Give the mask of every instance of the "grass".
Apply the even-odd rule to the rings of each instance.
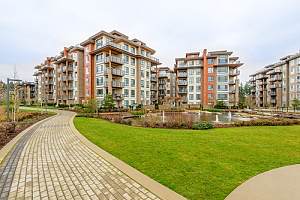
[[[137,169],[173,190],[190,199],[198,200],[202,199],[209,200],[219,200],[223,199],[235,188],[247,179],[265,171],[287,165],[300,163],[300,126],[252,127],[213,129],[204,131],[159,129],[132,127],[97,119],[83,118],[77,117],[74,121],[76,127],[84,136],[97,145]]]

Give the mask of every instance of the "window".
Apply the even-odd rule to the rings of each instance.
[[[213,73],[213,67],[208,67],[208,73]]]
[[[189,100],[193,100],[194,99],[194,95],[193,94],[189,94]]]
[[[144,80],[141,80],[141,87],[144,87]]]
[[[215,79],[214,78],[213,76],[208,76],[208,81],[211,82]]]
[[[129,48],[128,44],[124,44],[124,50],[128,51],[129,49]]]
[[[196,86],[196,92],[200,92],[201,88],[200,86]]]
[[[131,75],[134,76],[135,74],[135,69],[133,68],[131,68]]]
[[[213,96],[210,92],[208,95],[208,99],[212,100],[213,98]]]
[[[124,101],[124,106],[127,107],[129,106],[129,101],[127,100]]]
[[[196,100],[200,100],[200,94],[196,94]]]
[[[143,60],[141,60],[141,66],[144,66],[145,65],[145,61]]]
[[[131,100],[131,105],[134,105],[135,104],[135,100]]]
[[[102,62],[103,60],[103,54],[101,53],[102,54],[97,54],[96,57],[96,62]]]
[[[129,64],[129,57],[130,56],[126,55],[124,57],[124,63]]]
[[[194,60],[190,60],[192,61],[188,61],[188,66],[194,66]]]
[[[207,62],[208,60],[208,64],[214,64],[214,60],[212,59],[208,59]]]
[[[129,86],[129,79],[128,78],[124,78],[124,86]]]
[[[96,82],[97,87],[98,86],[103,85],[103,77],[97,77]]]
[[[197,68],[196,70],[195,68],[195,73],[196,75],[200,75],[201,73],[199,68]]]
[[[131,65],[135,66],[135,62],[136,64],[135,59],[135,58],[131,58]]]
[[[221,55],[220,57],[219,55],[218,62],[220,64],[227,64],[228,62],[228,56],[226,55]]]
[[[218,91],[228,91],[228,85],[218,85]]]
[[[131,47],[131,53],[135,54],[136,49],[133,47]]]
[[[228,73],[228,67],[217,67],[217,72],[220,73]]]
[[[141,77],[144,77],[144,70],[141,70]]]
[[[228,82],[228,76],[218,76],[218,82]]]
[[[146,83],[146,88],[149,88],[150,84],[148,80]]]
[[[213,90],[213,85],[208,85],[208,90]]]
[[[192,69],[187,70],[189,71],[189,75],[194,75],[194,70]]]
[[[125,75],[129,75],[129,67],[125,67]]]
[[[103,89],[97,89],[97,96],[103,96]]]
[[[149,98],[149,91],[146,91],[146,98]]]
[[[124,89],[124,97],[128,97],[129,95],[129,90],[128,89]]]
[[[189,92],[193,92],[194,91],[194,87],[193,86],[189,86]]]
[[[145,55],[145,51],[143,50],[141,50],[141,55],[145,56],[143,55]]]
[[[194,82],[194,78],[189,78],[189,84],[193,84]]]
[[[135,87],[135,79],[131,79],[131,87]]]
[[[150,74],[147,70],[146,75],[146,77],[149,78]]]
[[[228,95],[226,94],[219,94],[217,96],[219,101],[220,100],[227,100],[228,99]]]
[[[131,97],[135,97],[135,90],[131,90]]]
[[[196,84],[200,84],[201,80],[200,77],[196,77]]]

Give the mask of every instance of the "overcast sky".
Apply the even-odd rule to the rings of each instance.
[[[233,51],[235,55],[240,57],[240,61],[245,63],[241,70],[241,80],[246,81],[249,75],[265,65],[275,62],[281,57],[298,52],[300,48],[300,0],[150,0],[146,1],[140,0],[115,0],[111,1],[91,0],[0,0],[0,80],[13,75],[14,66],[16,66],[18,78],[26,80],[32,80],[33,68],[48,56],[54,56],[66,46],[74,45],[79,43],[101,30],[117,30],[127,35],[131,38],[138,38],[157,51],[156,55],[161,61],[163,66],[173,67],[175,57],[183,57],[186,52],[202,51],[205,47],[209,50],[228,50]]]

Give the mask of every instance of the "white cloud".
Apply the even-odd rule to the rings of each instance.
[[[120,31],[132,38],[138,38],[144,41],[150,46],[157,50],[157,55],[165,66],[173,67],[175,57],[180,57],[189,51],[202,51],[205,47],[209,50],[227,49],[233,51],[245,64],[241,70],[241,80],[247,80],[249,74],[266,65],[276,61],[282,56],[299,51],[300,45],[299,37],[300,27],[300,17],[299,12],[300,2],[296,0],[226,0],[212,0],[208,1],[200,0],[187,0],[183,1],[165,0],[154,0],[150,1],[132,0],[123,1],[119,0],[112,1],[90,0],[81,1],[77,0],[43,0],[31,0],[23,1],[11,0],[0,2],[0,79],[12,74],[14,64],[18,65],[18,71],[20,78],[31,80],[34,65],[42,62],[45,57],[56,55],[65,46],[79,43],[91,35],[101,30],[111,31],[115,29]]]

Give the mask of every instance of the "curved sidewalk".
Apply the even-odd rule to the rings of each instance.
[[[149,200],[166,199],[185,199],[185,198],[163,186],[117,159],[94,145],[88,141],[75,130],[72,121],[75,114],[71,112],[59,111],[58,115],[47,120],[29,129],[19,140],[0,165],[0,199],[88,199],[145,199]]]
[[[225,200],[300,200],[300,164],[296,164],[298,165],[293,165],[279,168],[271,170],[258,175],[250,179],[238,187],[230,194],[228,196]]]

